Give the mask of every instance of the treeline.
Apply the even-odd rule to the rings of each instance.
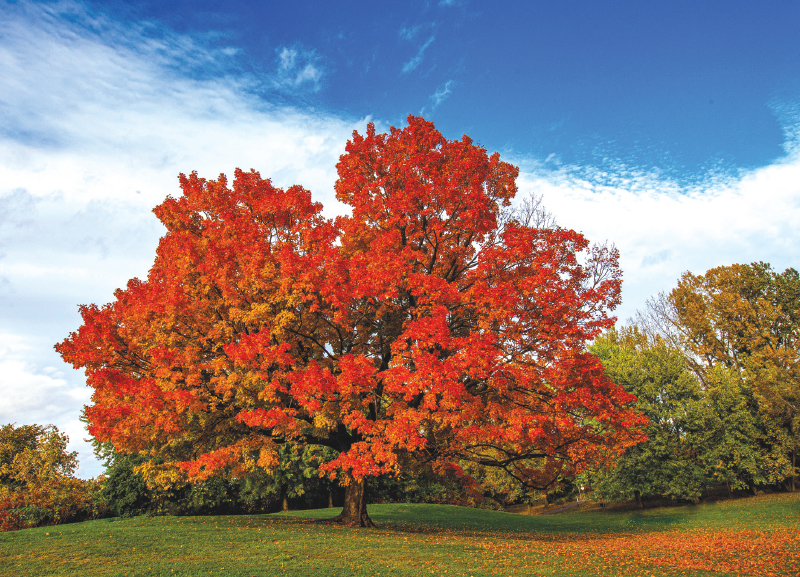
[[[96,453],[105,463],[105,474],[97,479],[85,480],[74,477],[77,466],[77,453],[66,451],[68,437],[54,426],[24,425],[17,427],[11,424],[0,427],[0,531],[4,531],[116,516],[266,513],[284,510],[342,506],[344,489],[335,482],[320,474],[320,466],[336,457],[330,448],[289,444],[280,447],[279,465],[270,471],[261,470],[244,478],[216,475],[201,482],[152,485],[145,483],[142,471],[155,462],[147,456],[118,454],[110,445],[96,444]],[[396,476],[384,475],[370,480],[367,486],[369,502],[443,503],[477,507],[499,508],[523,498],[526,490],[496,471],[474,470],[469,474],[457,465],[438,470],[425,463],[409,463],[402,474]]]
[[[180,483],[159,487],[145,483],[142,471],[148,464],[148,457],[116,454],[109,446],[100,451],[106,458],[106,473],[102,479],[100,496],[107,505],[107,513],[117,516],[131,516],[143,514],[164,514],[179,515],[260,513],[343,506],[344,486],[320,473],[320,466],[338,456],[331,448],[316,446],[301,446],[287,443],[280,448],[279,463],[274,469],[238,478],[223,474],[214,476],[202,482]],[[397,475],[387,474],[369,478],[366,487],[368,503],[406,502],[446,504],[497,509],[529,499],[533,494],[503,472],[463,462],[438,468],[430,463],[406,461]]]
[[[643,497],[659,496],[696,501],[710,487],[725,486],[728,491],[746,489],[755,493],[760,485],[795,491],[800,443],[800,280],[794,268],[778,273],[765,263],[716,267],[703,275],[683,274],[676,288],[651,300],[628,326],[597,339],[591,348],[614,381],[639,398],[635,407],[649,418],[647,441],[630,448],[610,467],[596,467],[586,475],[597,495],[608,500],[636,499],[641,507]]]

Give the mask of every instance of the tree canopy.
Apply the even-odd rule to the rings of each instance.
[[[54,426],[5,424],[0,427],[0,531],[20,529],[45,524],[60,523],[77,519],[93,518],[102,513],[106,505],[98,497],[100,487],[96,480],[86,481],[73,477],[77,464],[77,452],[67,451],[68,437]]]
[[[774,482],[775,456],[769,450],[768,437],[757,412],[752,394],[732,370],[720,365],[707,372],[703,383],[690,371],[685,354],[661,338],[651,341],[635,326],[609,331],[594,341],[590,349],[602,360],[608,376],[637,397],[636,407],[650,419],[645,429],[647,440],[626,450],[620,459],[610,467],[604,467],[592,472],[592,483],[595,493],[610,500],[635,497],[638,505],[642,507],[642,497],[657,496],[698,500],[705,489],[725,484],[731,489],[743,489],[759,483]]]
[[[769,264],[759,262],[716,267],[701,275],[685,273],[674,290],[648,302],[648,310],[638,316],[637,323],[651,336],[660,336],[682,350],[693,371],[708,389],[713,385],[708,378],[721,366],[737,376],[744,394],[754,398],[775,455],[783,453],[782,459],[772,459],[775,463],[767,477],[772,480],[790,477],[794,488],[797,465],[797,453],[800,449],[800,279],[797,271],[790,268],[781,273],[774,271]]]
[[[643,421],[629,406],[635,398],[611,382],[585,344],[614,323],[610,313],[619,302],[621,277],[616,250],[591,245],[581,234],[531,218],[531,212],[512,208],[518,170],[468,139],[448,140],[423,118],[408,117],[409,126],[379,135],[371,123],[364,136],[355,131],[337,165],[336,197],[352,212],[332,220],[300,185],[281,190],[255,172],[236,171],[231,187],[223,174],[216,180],[180,175],[181,197],[167,199],[153,211],[167,229],[146,280],[132,279],[110,304],[80,306],[83,325],[55,348],[68,363],[84,368],[94,395],[86,411],[91,435],[123,452],[153,455],[142,470],[149,482],[167,484],[178,479],[203,480],[222,470],[237,477],[277,466],[278,447],[286,443],[325,445],[339,453],[322,469],[348,486],[342,520],[369,525],[363,497],[363,478],[397,471],[403,456],[431,462],[454,463],[459,459],[502,468],[531,487],[550,487],[561,475],[630,445],[642,437],[630,428]]]

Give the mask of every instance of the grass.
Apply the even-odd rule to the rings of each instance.
[[[626,575],[648,576],[677,575],[797,575],[800,571],[800,494],[780,494],[704,505],[658,509],[641,512],[579,511],[547,516],[528,516],[439,505],[370,505],[370,514],[379,527],[369,530],[316,523],[313,519],[333,516],[338,511],[320,510],[271,515],[186,517],[139,517],[131,519],[109,519],[0,534],[0,576],[245,576],[300,575],[304,576],[385,575],[541,576]]]

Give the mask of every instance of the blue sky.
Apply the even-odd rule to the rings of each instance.
[[[681,177],[694,176],[720,164],[729,169],[762,165],[781,156],[783,139],[775,108],[800,94],[797,73],[800,50],[796,27],[800,17],[800,6],[795,2],[716,1],[516,2],[453,2],[319,2],[315,3],[247,2],[179,2],[95,3],[120,18],[153,20],[180,32],[205,36],[213,45],[238,48],[237,66],[261,75],[274,75],[286,50],[294,54],[292,74],[310,65],[315,72],[305,80],[271,89],[268,82],[260,87],[269,99],[284,98],[288,102],[361,117],[367,114],[399,125],[409,112],[424,112],[448,135],[473,134],[488,147],[581,164],[611,156],[639,166],[657,166]]]
[[[150,210],[168,194],[177,194],[177,173],[197,170],[206,177],[253,167],[280,185],[303,184],[335,215],[343,209],[333,200],[334,165],[352,131],[373,120],[380,129],[403,125],[408,114],[424,114],[450,139],[466,134],[520,167],[520,195],[540,194],[561,225],[619,246],[625,278],[621,319],[627,319],[653,294],[670,289],[684,270],[701,273],[716,265],[763,260],[778,268],[797,267],[800,212],[800,3],[719,1],[663,2],[481,2],[464,0],[417,2],[94,2],[0,2],[0,196],[0,423],[54,423],[70,434],[73,447],[81,452],[82,476],[99,474],[77,417],[89,394],[81,374],[64,365],[51,347],[79,325],[77,303],[105,303],[131,276],[146,276],[162,229]]]

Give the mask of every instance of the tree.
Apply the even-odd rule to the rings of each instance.
[[[77,466],[77,452],[70,452],[66,450],[68,440],[66,435],[53,426],[29,425],[15,426],[11,424],[0,426],[0,486],[14,490],[22,490],[28,487],[46,485],[58,479],[72,476]]]
[[[777,274],[767,263],[754,263],[749,265],[737,264],[710,269],[704,275],[684,274],[675,289],[648,304],[649,311],[639,317],[651,332],[661,334],[683,349],[696,375],[703,380],[720,365],[735,372],[742,384],[755,398],[766,428],[771,429],[774,442],[779,443],[788,457],[784,459],[784,466],[775,466],[772,476],[791,476],[791,486],[794,491],[797,463],[797,453],[800,448],[800,276],[793,268]]]
[[[289,499],[307,498],[307,502],[319,504],[321,500],[332,501],[332,487],[328,479],[320,478],[319,470],[324,463],[333,459],[336,455],[327,447],[301,445],[293,443],[286,443],[279,447],[278,455],[279,463],[267,473],[259,471],[240,481],[239,497],[247,503],[278,501],[283,512],[289,510]]]
[[[108,502],[111,513],[115,516],[128,517],[144,514],[152,508],[152,495],[141,476],[136,473],[135,467],[143,462],[144,458],[138,455],[122,455],[114,455],[114,458],[106,463],[106,472],[102,488],[102,494]]]
[[[703,462],[708,471],[707,476],[713,485],[725,482],[731,495],[731,489],[742,489],[781,480],[786,470],[786,460],[781,451],[782,443],[775,443],[775,431],[771,429],[770,423],[764,420],[752,391],[735,371],[719,365],[706,375],[707,388],[703,389],[703,408],[706,415],[704,428],[697,432],[698,445],[702,450]]]
[[[68,363],[84,368],[94,396],[86,411],[91,434],[123,451],[158,455],[140,469],[151,484],[205,479],[222,470],[236,477],[277,466],[278,447],[286,443],[329,446],[338,456],[321,469],[347,487],[341,522],[367,525],[364,478],[398,471],[403,454],[442,464],[463,459],[503,469],[533,487],[549,487],[564,473],[636,441],[628,429],[639,418],[627,407],[633,398],[607,379],[598,360],[585,350],[585,343],[614,322],[608,313],[619,303],[620,275],[615,248],[591,247],[582,235],[562,228],[529,226],[536,210],[513,211],[517,169],[469,140],[448,140],[421,118],[409,117],[409,127],[379,135],[370,123],[365,136],[355,132],[338,164],[337,199],[350,207],[352,214],[329,221],[300,185],[281,190],[255,172],[236,171],[232,188],[223,174],[215,181],[180,175],[181,198],[169,198],[153,211],[167,228],[146,281],[134,279],[107,306],[80,306],[83,325],[55,348]]]
[[[702,395],[696,378],[687,371],[685,361],[677,350],[671,349],[662,342],[652,345],[635,329],[627,328],[620,331],[611,331],[596,340],[590,348],[601,360],[609,377],[637,397],[636,408],[650,420],[645,429],[648,440],[635,446],[629,447],[610,471],[594,474],[593,483],[598,494],[610,499],[635,497],[638,506],[642,507],[642,496],[660,495],[696,499],[704,486],[704,469],[698,465],[693,436],[702,417],[697,410]]]
[[[694,500],[699,499],[704,489],[726,483],[729,488],[737,489],[768,480],[774,458],[765,447],[766,435],[752,399],[736,374],[720,365],[705,373],[705,385],[693,374],[683,353],[662,339],[651,341],[635,326],[607,332],[594,342],[591,349],[601,359],[609,377],[637,397],[636,407],[649,418],[646,441],[628,449],[612,467],[597,472],[593,479],[596,491],[605,498],[634,497],[641,508],[643,496],[659,495]]]
[[[96,480],[85,481],[74,477],[74,472],[77,466],[77,453],[67,451],[68,437],[54,426],[24,425],[16,427],[12,424],[0,426],[0,530],[19,529],[49,523],[56,523],[96,516],[102,513],[105,507],[99,496],[100,486]]]

